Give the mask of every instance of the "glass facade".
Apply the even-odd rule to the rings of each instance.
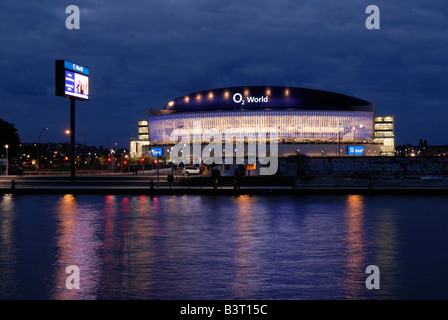
[[[149,140],[149,135],[148,122],[145,120],[141,121],[138,121],[138,139],[141,140]]]
[[[395,154],[395,150],[394,127],[394,116],[378,116],[374,118],[374,138],[375,136],[374,142],[384,144],[381,151],[381,155],[392,156]]]
[[[285,111],[251,111],[217,112],[177,113],[168,115],[149,117],[148,121],[151,140],[152,143],[173,143],[177,141],[171,141],[170,136],[174,129],[183,129],[187,131],[191,140],[198,136],[202,136],[204,130],[214,130],[221,139],[225,141],[225,133],[230,130],[237,132],[234,139],[258,139],[259,132],[268,132],[275,130],[280,141],[287,142],[293,142],[370,141],[372,137],[373,121],[373,112],[329,111]]]

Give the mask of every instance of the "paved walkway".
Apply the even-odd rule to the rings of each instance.
[[[232,185],[228,185],[215,187],[211,185],[197,186],[179,185],[177,179],[171,187],[167,181],[166,175],[160,175],[157,184],[157,176],[151,175],[139,176],[119,175],[79,176],[73,182],[67,174],[59,176],[25,176],[21,177],[9,176],[0,176],[0,193],[14,193],[18,194],[35,193],[64,194],[68,193],[81,194],[203,194],[289,194],[293,195],[308,194],[407,194],[411,193],[420,194],[439,194],[448,195],[448,181],[422,180],[408,181],[400,179],[384,180],[375,180],[371,184],[366,180],[343,179],[338,181],[329,180],[326,184],[324,180],[307,183],[300,182],[293,186],[241,186],[238,190]]]

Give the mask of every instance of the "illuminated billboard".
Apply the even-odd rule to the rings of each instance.
[[[348,146],[347,154],[350,155],[364,155],[364,146]]]
[[[89,100],[89,67],[83,66],[64,60],[56,60],[56,95],[59,96],[81,100]]]

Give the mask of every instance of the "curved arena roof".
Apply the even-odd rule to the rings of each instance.
[[[319,90],[293,87],[273,86],[244,86],[238,87],[221,88],[191,93],[169,101],[163,108],[178,113],[188,112],[221,111],[234,111],[243,110],[247,111],[256,110],[315,110],[340,111],[353,111],[374,112],[374,107],[372,103],[361,99],[337,93]]]

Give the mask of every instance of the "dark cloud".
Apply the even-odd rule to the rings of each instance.
[[[77,103],[77,135],[79,141],[99,145],[127,145],[130,136],[136,136],[136,121],[145,118],[147,108],[158,108],[172,98],[191,92],[217,87],[261,84],[298,86],[340,92],[373,101],[379,114],[396,114],[398,143],[416,142],[421,138],[437,144],[448,143],[448,129],[445,124],[448,80],[446,76],[448,49],[448,5],[445,0],[423,2],[415,0],[371,3],[366,1],[353,0],[334,2],[320,0],[238,1],[210,0],[158,1],[58,1],[20,1],[0,0],[0,7],[0,117],[15,124],[23,141],[35,141],[43,126],[50,128],[43,141],[65,141],[64,130],[69,124],[69,100],[54,96],[54,59],[65,59],[88,65],[91,70],[91,101]],[[381,29],[369,31],[365,27],[365,8],[372,3],[378,5],[381,10]],[[81,30],[65,29],[65,7],[75,3],[81,10]]]

